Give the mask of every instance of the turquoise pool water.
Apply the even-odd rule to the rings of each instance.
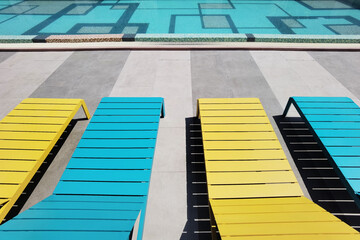
[[[334,0],[305,0],[301,1],[289,0],[105,0],[101,1],[87,0],[74,0],[70,1],[56,0],[44,1],[24,0],[0,0],[0,35],[43,35],[66,34],[107,34],[124,33],[128,34],[145,33],[157,34],[172,33],[231,33],[264,34],[341,35],[360,35],[360,10],[354,7],[359,0],[338,1]]]

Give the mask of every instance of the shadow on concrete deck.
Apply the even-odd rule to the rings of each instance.
[[[5,218],[2,223],[12,219],[13,218],[17,215],[18,215],[21,210],[25,204],[38,184],[45,173],[53,161],[73,129],[78,121],[84,120],[88,120],[84,118],[85,119],[73,119],[69,124],[49,154],[40,167],[37,172],[33,177],[30,182],[21,195],[14,205]]]
[[[208,199],[205,168],[200,121],[196,117],[192,118],[186,118],[186,163],[187,185],[187,221],[180,239],[183,240],[207,240],[211,239],[211,233],[209,215]]]
[[[296,165],[313,201],[360,232],[360,210],[356,205],[354,201],[337,175],[310,131],[303,120],[299,117],[291,117],[273,116],[274,119],[278,127]]]

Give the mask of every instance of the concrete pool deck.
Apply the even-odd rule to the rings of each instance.
[[[281,114],[289,97],[294,95],[303,96],[346,96],[352,98],[358,105],[360,96],[360,52],[312,51],[248,51],[244,50],[182,51],[138,51],[123,50],[97,51],[0,52],[0,120],[25,97],[45,97],[84,98],[92,115],[102,97],[153,97],[165,97],[166,118],[161,119],[153,167],[143,239],[193,239],[183,232],[188,219],[187,193],[187,184],[186,119],[196,116],[196,99],[207,97],[259,97],[277,133],[284,150],[304,191],[307,192],[299,173],[278,129],[273,117]],[[51,194],[56,185],[87,125],[88,121],[78,121],[64,144],[23,208],[25,210]],[[202,235],[201,230],[195,234]]]

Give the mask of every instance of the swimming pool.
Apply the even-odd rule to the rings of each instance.
[[[25,35],[114,34],[137,34],[141,33],[152,34],[167,34],[171,33],[186,34],[231,34],[235,33],[254,34],[346,35],[360,35],[360,10],[354,6],[357,0],[351,0],[352,4],[344,1],[330,0],[234,0],[105,0],[101,1],[87,0],[75,0],[71,1],[55,0],[46,1],[24,0],[0,0],[0,35]]]

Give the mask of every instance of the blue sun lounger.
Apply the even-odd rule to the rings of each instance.
[[[164,117],[164,102],[162,98],[103,98],[76,149],[53,194],[11,220],[0,226],[0,239],[34,239],[38,240],[47,239],[57,240],[72,239],[128,239],[135,236],[141,240],[144,222],[149,184],[159,122],[160,117]],[[136,221],[138,226],[134,229]]]
[[[352,196],[357,200],[359,199],[354,195],[360,195],[360,108],[350,98],[344,97],[291,97],[288,102],[282,117],[285,117],[292,103],[300,115],[306,122],[320,145],[324,150],[325,153]]]

